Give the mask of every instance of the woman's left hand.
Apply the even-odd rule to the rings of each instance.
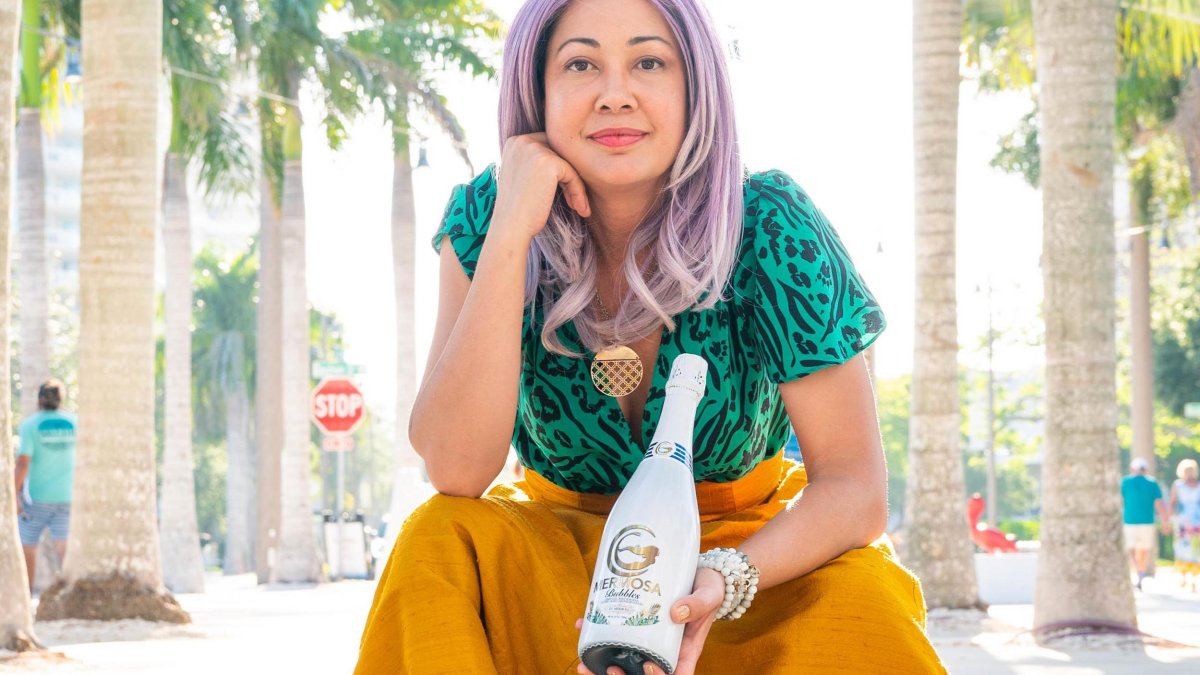
[[[709,631],[715,619],[716,613],[724,599],[725,588],[724,577],[718,572],[712,569],[702,568],[697,571],[692,593],[676,602],[671,609],[671,618],[675,623],[686,624],[678,660],[674,673],[678,675],[694,675],[697,664]],[[657,675],[660,670],[648,664],[645,673]],[[581,663],[577,670],[582,675],[593,675]],[[577,629],[582,628],[582,618],[576,624]],[[609,668],[610,672],[615,671],[619,674],[619,669]]]

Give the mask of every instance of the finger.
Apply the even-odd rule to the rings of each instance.
[[[699,587],[690,595],[686,596],[673,605],[671,613],[672,619],[675,623],[689,623],[706,617],[720,606],[724,598],[723,592],[717,590],[715,586],[704,585]]]
[[[675,675],[693,675],[705,641],[711,625],[711,620],[688,625],[685,629],[684,637],[682,642]]]
[[[565,160],[560,163],[558,181],[563,190],[567,202],[581,217],[587,217],[591,215],[590,206],[584,182],[575,170]]]
[[[576,621],[574,625],[575,625],[576,630],[582,630],[583,624],[583,619],[581,618]]]

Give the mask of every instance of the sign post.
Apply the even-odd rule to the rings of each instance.
[[[310,409],[312,420],[323,433],[322,446],[324,450],[337,453],[336,462],[336,490],[334,514],[337,534],[335,538],[333,560],[334,566],[331,571],[335,579],[342,578],[343,542],[343,511],[345,503],[344,474],[345,454],[354,448],[353,432],[363,420],[365,409],[364,400],[360,390],[350,379],[336,377],[323,380],[313,391]]]

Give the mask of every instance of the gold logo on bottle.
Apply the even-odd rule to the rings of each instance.
[[[642,574],[654,564],[659,554],[659,548],[652,545],[656,536],[648,527],[641,525],[630,525],[619,532],[613,539],[608,552],[608,567],[613,574],[623,577],[634,577]]]

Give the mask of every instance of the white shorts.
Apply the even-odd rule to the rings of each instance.
[[[1126,524],[1124,527],[1124,537],[1126,550],[1155,550],[1157,542],[1156,539],[1155,526],[1152,524],[1142,524],[1134,525]]]

